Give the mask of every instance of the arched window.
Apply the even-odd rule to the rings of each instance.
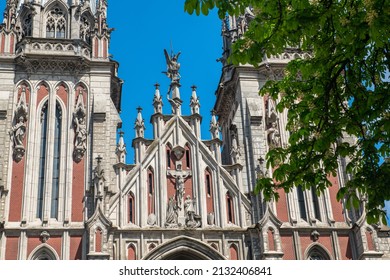
[[[229,192],[228,191],[226,195],[227,209],[227,215],[228,223],[234,223],[234,206],[233,199]]]
[[[329,254],[322,248],[321,247],[316,245],[317,246],[314,246],[308,251],[307,255],[307,259],[310,260],[330,260]]]
[[[229,248],[230,258],[230,260],[238,260],[238,250],[236,245],[232,244]]]
[[[188,169],[192,168],[191,167],[191,151],[189,146],[187,145],[185,145],[185,167]]]
[[[102,247],[103,233],[101,229],[99,228],[98,227],[95,233],[95,252],[102,252]]]
[[[50,248],[45,245],[38,249],[38,248],[34,250],[31,254],[31,257],[28,259],[35,260],[56,260],[58,259],[58,255],[55,253],[54,249]]]
[[[271,251],[275,251],[275,236],[274,229],[270,228],[269,228],[267,232],[268,240],[268,250]]]
[[[152,168],[149,168],[147,172],[147,176],[148,194],[148,213],[149,215],[153,213],[155,213],[154,205],[155,203],[155,196],[154,175]]]
[[[314,216],[317,220],[321,220],[320,206],[319,202],[319,198],[317,194],[317,190],[316,187],[312,187],[311,190],[312,200],[313,204]]]
[[[301,186],[298,186],[297,189],[297,193],[298,203],[300,218],[303,220],[307,221],[307,213],[305,201],[305,198],[303,190]]]
[[[46,171],[45,173],[46,165],[47,138],[48,116],[48,102],[46,101],[42,108],[40,118],[41,134],[40,141],[40,147],[39,168],[38,187],[37,206],[37,210],[36,217],[42,220],[43,218],[43,208],[45,184],[45,179]]]
[[[83,40],[89,44],[91,44],[91,27],[92,25],[87,15],[83,15],[81,18],[80,23],[80,39]]]
[[[51,209],[51,218],[58,218],[58,207],[59,197],[60,175],[60,167],[61,141],[62,119],[62,111],[61,107],[57,101],[56,107],[55,118],[54,146],[53,169],[52,182],[52,186]]]
[[[133,193],[130,193],[128,200],[128,222],[134,224],[135,222],[135,199]]]
[[[45,208],[50,209],[50,218],[58,219],[60,185],[61,147],[62,116],[62,110],[60,104],[56,102],[55,116],[54,121],[54,135],[49,135],[48,130],[48,125],[49,121],[48,114],[48,101],[46,101],[41,110],[40,121],[40,137],[39,166],[37,204],[37,208],[36,217],[42,220],[44,219]],[[53,150],[53,157],[49,159],[47,152],[49,150],[48,143],[52,142],[48,141],[49,137],[53,140],[54,149]],[[49,176],[48,171],[51,171],[51,180],[46,180]],[[45,181],[51,181],[51,185],[47,185]],[[48,192],[51,196],[47,195]]]
[[[132,244],[131,243],[128,247],[127,252],[127,259],[130,260],[136,260],[136,249],[134,245]]]
[[[46,37],[49,38],[55,38],[62,39],[66,37],[66,18],[65,14],[62,9],[58,6],[54,6],[48,13],[47,15],[46,26]]]
[[[32,36],[32,15],[33,14],[29,13],[23,18],[22,25],[23,35],[26,36]]]

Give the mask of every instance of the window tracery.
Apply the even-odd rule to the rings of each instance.
[[[64,39],[66,36],[66,16],[64,12],[57,6],[56,6],[48,13],[47,17],[46,26],[46,36],[47,38],[51,38]]]

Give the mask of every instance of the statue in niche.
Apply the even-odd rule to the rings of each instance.
[[[166,223],[164,224],[167,226],[176,226],[178,221],[177,209],[175,201],[173,197],[170,197],[168,203],[166,219]]]
[[[271,123],[271,127],[267,130],[268,139],[268,143],[271,148],[278,147],[282,146],[281,145],[280,133],[278,127],[278,126],[276,121]]]
[[[196,202],[196,200],[191,198],[188,194],[184,203],[185,217],[186,215],[185,224],[186,226],[191,228],[195,228],[200,227],[201,223],[201,218],[199,215],[195,214],[195,208],[194,206]]]
[[[26,133],[27,128],[26,123],[27,119],[28,109],[26,101],[26,87],[22,87],[21,95],[16,108],[14,117],[15,123],[9,132],[10,137],[13,144],[13,157],[16,162],[19,162],[23,157],[25,153],[25,148],[23,143]]]
[[[18,148],[23,147],[23,142],[26,132],[25,118],[22,116],[20,116],[17,123],[12,127],[11,131],[11,135],[13,139],[14,147],[14,148]]]
[[[77,102],[75,110],[73,114],[73,121],[75,133],[74,151],[73,155],[76,162],[80,162],[84,155],[86,151],[87,130],[86,119],[86,111],[83,100],[83,93],[80,89]]]

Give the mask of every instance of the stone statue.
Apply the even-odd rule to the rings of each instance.
[[[185,217],[186,217],[185,222],[186,227],[193,228],[195,228],[200,227],[201,223],[201,218],[200,216],[195,214],[195,209],[194,205],[195,203],[195,199],[191,199],[191,198],[188,194],[184,203]]]
[[[167,211],[166,220],[166,226],[175,225],[177,225],[177,210],[174,199],[175,198],[171,197],[169,199]]]
[[[11,137],[13,138],[14,148],[17,148],[24,147],[23,145],[23,141],[26,133],[26,129],[25,120],[23,116],[20,116],[17,123],[12,127],[11,132]]]
[[[77,116],[74,112],[74,120],[76,136],[75,139],[76,139],[75,143],[75,147],[78,148],[86,149],[86,136],[87,132],[86,131],[86,127],[85,118],[81,117],[77,117]]]
[[[167,49],[164,49],[165,59],[166,57],[167,70],[166,72],[162,72],[164,73],[170,78],[172,82],[176,82],[179,83],[180,77],[179,71],[180,67],[180,63],[178,63],[178,59],[181,53],[182,52],[180,52],[175,55],[170,56],[166,50]]]
[[[280,134],[277,123],[276,121],[271,123],[271,127],[267,130],[268,138],[268,142],[270,147],[280,147],[281,145],[280,138]]]
[[[176,178],[176,196],[177,200],[178,208],[181,209],[181,206],[183,198],[185,193],[184,180],[183,176],[179,175]]]
[[[83,93],[80,89],[79,93],[76,106],[73,115],[73,122],[75,133],[75,139],[73,157],[76,162],[80,162],[84,155],[86,151],[87,132],[86,119],[86,111],[83,100]]]

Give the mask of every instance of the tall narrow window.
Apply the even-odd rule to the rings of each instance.
[[[36,217],[42,220],[43,218],[43,208],[45,184],[45,178],[46,156],[47,136],[48,114],[48,102],[46,102],[43,107],[41,111],[40,121],[41,127],[41,138],[40,147],[39,168],[38,187],[37,204],[37,208]]]
[[[317,220],[321,220],[321,215],[320,210],[319,199],[317,193],[316,187],[312,187],[311,189],[313,204],[314,213],[315,217]]]
[[[32,36],[32,17],[31,13],[24,17],[22,25],[23,32],[24,36]]]
[[[229,192],[226,194],[227,204],[227,214],[228,222],[230,223],[234,223],[234,210],[233,200]]]
[[[189,169],[191,165],[190,164],[191,157],[190,156],[190,151],[188,146],[186,146],[185,154],[186,160],[186,168]]]
[[[298,186],[297,189],[298,204],[299,208],[300,215],[301,219],[305,220],[306,222],[307,218],[307,214],[306,210],[304,194],[303,190],[301,186]]]
[[[61,140],[61,130],[62,126],[61,122],[62,118],[62,111],[58,102],[56,105],[55,123],[54,146],[53,166],[52,185],[51,210],[51,218],[58,218],[58,207],[59,193],[60,175],[59,177],[60,171],[60,162]]]
[[[167,155],[167,167],[170,168],[171,168],[171,151],[168,149],[166,153]]]
[[[208,174],[206,174],[206,187],[207,195],[210,196],[211,196],[211,186],[210,175]]]
[[[150,167],[147,172],[148,177],[147,181],[148,189],[148,203],[147,201],[148,207],[148,214],[151,214],[155,212],[154,206],[155,204],[155,199],[154,195],[155,191],[154,186],[154,174],[152,168]]]
[[[128,199],[129,205],[129,218],[128,216],[129,223],[135,223],[135,206],[134,195],[131,193],[129,196],[129,201]]]

